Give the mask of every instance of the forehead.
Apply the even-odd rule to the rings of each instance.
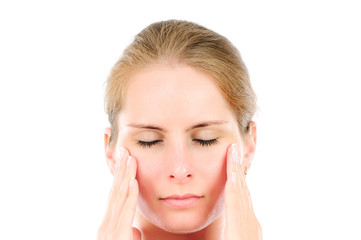
[[[128,80],[127,87],[124,98],[124,103],[122,112],[126,114],[130,121],[149,123],[149,121],[166,122],[179,120],[183,120],[188,122],[195,121],[211,120],[215,119],[219,120],[221,118],[226,119],[232,116],[229,106],[223,97],[215,81],[206,73],[202,71],[184,64],[156,64],[148,66],[132,75]]]

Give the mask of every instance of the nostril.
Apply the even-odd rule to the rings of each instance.
[[[186,178],[188,178],[192,177],[192,174],[188,174],[187,173]],[[173,175],[169,175],[170,178],[173,179],[176,177]]]

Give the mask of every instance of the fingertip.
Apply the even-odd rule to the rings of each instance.
[[[228,161],[232,161],[233,154],[233,150],[235,146],[235,144],[231,144],[227,149],[227,157]]]
[[[116,154],[115,158],[116,156],[116,161],[119,162],[123,156],[125,152],[125,149],[123,147],[119,147],[116,151],[115,156]]]
[[[130,155],[128,149],[127,149],[124,147],[120,146],[116,149],[115,154],[115,159],[117,163],[120,167],[120,163],[124,160],[123,159],[128,157]]]
[[[137,163],[136,159],[132,156],[129,156],[127,168],[129,169],[129,175],[131,178],[135,178],[137,174]]]
[[[231,174],[236,170],[236,162],[235,158],[237,158],[237,153],[235,149],[237,148],[236,144],[234,143],[230,145],[227,150],[227,177],[230,178],[231,178]]]
[[[135,179],[134,177],[133,177],[130,178],[129,186],[132,187],[133,183],[134,185]]]
[[[232,185],[235,186],[236,184],[236,172],[232,172],[231,179]]]
[[[131,195],[137,194],[139,190],[138,185],[138,183],[136,179],[134,178],[136,177],[131,177],[130,184],[129,182],[130,191]]]
[[[119,169],[123,168],[124,166],[124,162],[126,162],[125,158],[126,159],[127,159],[129,155],[129,151],[125,148],[124,147],[120,147],[116,149],[114,158],[115,162],[115,165],[114,174],[119,171]]]
[[[232,143],[229,147],[228,150],[231,156],[233,156],[236,152],[237,148],[237,144],[236,143]]]

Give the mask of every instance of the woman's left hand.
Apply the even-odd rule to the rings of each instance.
[[[227,151],[227,180],[225,190],[225,207],[226,223],[224,233],[224,240],[262,240],[262,232],[261,227],[254,213],[250,195],[245,179],[245,170],[242,165],[243,159],[243,149],[241,145],[239,151],[236,144],[232,144]]]

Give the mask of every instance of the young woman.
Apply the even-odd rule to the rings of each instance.
[[[224,37],[210,30],[191,22],[170,20],[152,24],[139,33],[125,51],[114,67],[107,82],[106,91],[106,108],[111,127],[105,130],[105,151],[107,163],[114,179],[105,216],[98,232],[98,239],[106,240],[199,239],[215,240],[262,239],[261,227],[254,213],[249,192],[245,180],[245,175],[250,167],[256,147],[256,125],[252,120],[256,107],[256,96],[251,86],[246,68],[236,48]]]

